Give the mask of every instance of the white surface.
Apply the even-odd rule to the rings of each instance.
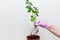
[[[25,5],[25,0],[0,0],[0,40],[26,40],[26,36],[28,35],[32,28],[32,24],[29,19],[30,18],[28,13],[26,12]],[[48,22],[56,26],[56,27],[60,27],[60,0],[32,0],[32,1],[36,6],[37,4],[38,9],[39,7],[40,15],[38,19],[47,21]],[[41,36],[41,40],[60,40],[60,39],[55,36],[46,30],[42,28],[39,27],[40,32],[39,35]]]

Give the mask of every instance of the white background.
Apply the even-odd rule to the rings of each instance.
[[[30,16],[27,12],[27,11],[25,7],[25,0],[0,0],[0,40],[26,40],[26,37],[30,32],[33,26],[30,20]],[[50,23],[56,26],[56,27],[60,27],[60,0],[32,0],[31,3],[32,1],[34,5],[37,6],[40,12],[39,15],[38,20],[45,20],[45,21]],[[59,38],[58,38],[48,31],[47,30],[40,27],[39,28],[39,34],[41,38],[41,40],[60,40]]]

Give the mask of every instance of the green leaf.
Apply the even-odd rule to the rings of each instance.
[[[32,13],[35,13],[35,10],[32,9]]]
[[[33,6],[33,4],[31,2],[27,1],[26,0],[26,4],[29,5]]]
[[[38,11],[37,7],[33,7],[32,12],[33,13],[37,16],[38,16],[39,10]]]
[[[26,6],[26,7],[28,10],[28,12],[31,12],[32,8],[31,6]]]
[[[29,2],[29,0],[26,0],[26,4],[30,3]]]
[[[36,21],[36,18],[33,16],[31,16],[31,21],[34,22]]]
[[[35,10],[36,17],[37,15],[38,17],[38,14],[39,12]]]
[[[32,14],[33,12],[37,17],[39,12],[36,10],[32,10]]]
[[[32,7],[36,10],[38,10],[37,7]]]
[[[30,2],[27,4],[32,6],[34,5]]]
[[[40,16],[37,14],[36,12],[36,16]]]
[[[28,1],[30,0],[25,0]]]

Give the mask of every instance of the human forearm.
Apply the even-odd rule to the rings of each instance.
[[[54,27],[56,26],[50,25],[52,26],[48,29],[46,29],[55,35],[60,38],[60,28]]]

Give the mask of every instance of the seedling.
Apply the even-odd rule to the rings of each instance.
[[[28,13],[31,13],[30,17],[32,18],[30,19],[32,23],[33,21],[34,25],[36,21],[38,16],[40,15],[38,15],[39,11],[37,7],[33,6],[32,2],[31,2],[28,0],[26,0],[26,8]],[[38,28],[37,31],[34,33],[38,32]],[[35,27],[36,29],[36,26]]]

